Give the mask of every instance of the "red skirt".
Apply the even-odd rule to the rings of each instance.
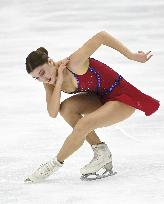
[[[134,86],[124,79],[122,79],[118,85],[114,88],[112,92],[102,97],[101,95],[100,100],[101,100],[103,104],[109,101],[119,101],[129,105],[139,110],[144,112],[146,116],[150,116],[152,114],[158,109],[160,105],[160,101],[157,100],[146,94],[142,92]]]

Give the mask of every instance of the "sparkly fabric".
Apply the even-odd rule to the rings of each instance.
[[[86,73],[82,75],[78,75],[74,73],[70,70],[74,75],[77,81],[78,87],[74,92],[68,93],[70,94],[82,92],[88,92],[95,93],[99,98],[102,103],[103,104],[109,101],[119,101],[127,104],[140,110],[144,112],[146,116],[148,116],[155,112],[159,107],[161,102],[157,100],[148,95],[145,94],[131,84],[127,81],[124,78],[111,68],[105,64],[93,58],[89,58],[89,65],[88,69]]]

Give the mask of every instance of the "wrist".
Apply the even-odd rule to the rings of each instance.
[[[134,53],[130,52],[129,53],[127,57],[129,60],[134,60]]]

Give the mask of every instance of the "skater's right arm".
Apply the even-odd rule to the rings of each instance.
[[[61,86],[62,84],[58,82],[58,84],[57,82],[55,86],[54,86],[50,84],[43,83],[44,87],[46,91],[46,98],[47,106],[47,110],[51,118],[52,117],[54,118],[57,117],[59,110],[60,106],[61,90]]]
[[[58,75],[57,80],[55,84],[56,85],[47,84],[43,83],[46,91],[46,95],[47,107],[48,112],[50,116],[51,117],[56,118],[58,114],[60,107],[60,105],[61,91],[64,78],[63,74],[63,70],[66,69],[67,63],[69,62],[69,58],[68,58],[62,63],[61,63],[58,69]]]

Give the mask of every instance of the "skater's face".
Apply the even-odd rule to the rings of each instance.
[[[35,68],[30,74],[31,76],[41,82],[51,84],[55,84],[57,79],[57,67],[53,61],[49,59],[48,62],[49,63],[46,63]]]

